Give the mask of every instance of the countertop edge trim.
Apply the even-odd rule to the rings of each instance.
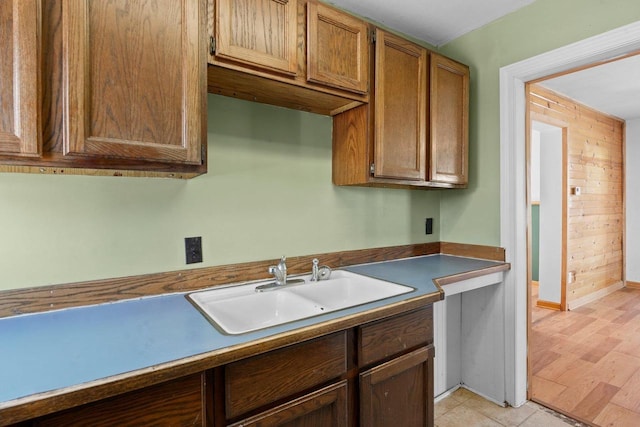
[[[456,274],[433,279],[434,284],[442,291],[442,287],[452,283],[458,282],[494,273],[499,272],[509,271],[511,267],[511,263],[503,263],[498,265]]]

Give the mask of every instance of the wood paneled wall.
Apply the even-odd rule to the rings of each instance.
[[[567,303],[587,298],[594,293],[620,283],[623,279],[624,187],[624,121],[599,112],[534,84],[529,86],[529,111],[531,119],[567,129],[567,233],[566,240],[567,272],[575,271],[575,281],[567,284]],[[581,196],[571,195],[571,189],[577,186],[581,187]]]

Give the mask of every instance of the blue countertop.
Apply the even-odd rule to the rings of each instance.
[[[0,408],[10,406],[10,401],[28,396],[78,385],[241,344],[372,309],[392,303],[440,292],[433,279],[505,264],[497,262],[443,255],[431,255],[406,259],[348,267],[346,270],[414,287],[414,292],[372,303],[250,333],[235,336],[222,334],[181,294],[166,295],[0,319]]]

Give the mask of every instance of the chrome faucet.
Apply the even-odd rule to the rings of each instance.
[[[287,275],[286,256],[282,256],[281,260],[279,262],[276,266],[270,266],[267,271],[275,277],[275,282],[276,286],[281,286],[286,284],[287,280]]]
[[[275,281],[256,286],[255,291],[258,292],[264,292],[284,288],[282,287],[296,286],[304,284],[305,280],[301,278],[295,279],[288,279],[287,274],[286,257],[283,255],[277,265],[271,266],[268,268],[268,272],[274,276]],[[318,259],[313,259],[312,274],[310,281],[316,281],[328,279],[331,273],[331,269],[327,266],[319,266],[319,262]]]
[[[310,281],[317,281],[325,279],[328,279],[331,274],[331,269],[327,266],[319,266],[319,260],[315,257],[312,261],[312,273]]]
[[[285,286],[295,286],[300,284],[304,284],[304,279],[288,279],[287,274],[286,257],[283,255],[277,265],[268,267],[268,272],[274,276],[274,282],[263,284],[256,287],[255,290],[257,292],[272,291],[271,290],[279,289]]]

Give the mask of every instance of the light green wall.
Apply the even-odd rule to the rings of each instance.
[[[638,0],[538,0],[531,5],[456,40],[441,49],[443,53],[470,65],[472,74],[470,121],[470,187],[466,190],[444,191],[422,191],[334,187],[331,183],[331,118],[209,95],[209,174],[187,181],[156,179],[0,174],[0,252],[1,268],[0,290],[185,269],[183,237],[199,235],[203,237],[204,263],[192,266],[199,267],[324,252],[442,240],[499,246],[499,68],[532,56],[640,19]],[[424,236],[424,217],[434,217],[434,235]]]
[[[470,131],[470,185],[467,190],[455,192],[442,192],[441,207],[441,240],[492,245],[500,245],[500,224],[499,220],[500,184],[499,68],[618,27],[640,20],[640,3],[636,0],[538,0],[532,4],[489,25],[458,38],[441,49],[444,54],[471,66]]]
[[[414,243],[438,240],[440,192],[336,187],[331,184],[331,118],[217,96],[209,95],[209,174],[187,181],[166,179],[0,174],[0,251],[1,269],[0,290],[132,275],[224,264],[325,252]],[[187,267],[184,260],[184,236],[203,236],[204,263]],[[434,235],[425,236],[423,219],[428,216],[434,218]]]

